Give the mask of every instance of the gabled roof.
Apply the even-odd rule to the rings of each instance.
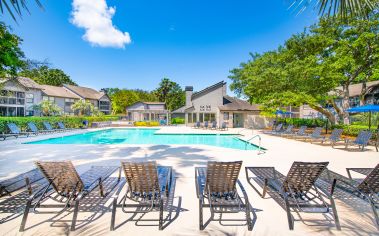
[[[362,89],[363,83],[357,83],[359,84],[355,84],[349,85],[349,96],[351,97],[360,96]],[[330,95],[333,95],[342,96],[343,88],[342,86],[338,86],[340,87],[336,87],[334,91],[329,92]],[[370,90],[371,88],[376,86],[379,85],[379,81],[373,81],[369,82],[366,82],[367,89]]]
[[[104,92],[100,92],[94,89],[85,87],[77,86],[72,85],[64,84],[64,88],[65,87],[73,92],[79,96],[85,99],[99,100],[99,99],[105,95],[105,93]]]
[[[75,99],[79,99],[82,97],[80,97],[66,88],[65,87],[61,87],[46,85],[40,85],[42,91],[45,95],[55,97],[71,98]]]
[[[255,104],[250,104],[249,102],[245,101],[244,100],[229,96],[224,96],[224,105],[218,107],[222,111],[259,111],[259,105]]]
[[[0,83],[2,83],[13,80],[24,87],[28,89],[41,89],[40,85],[33,80],[29,78],[25,77],[18,77],[14,79],[10,78],[0,78]]]
[[[192,100],[202,96],[205,94],[206,94],[226,85],[226,82],[222,81],[219,82],[204,89],[198,92],[193,93],[191,99]]]
[[[185,113],[186,107],[187,106],[183,106],[171,112],[172,113]]]

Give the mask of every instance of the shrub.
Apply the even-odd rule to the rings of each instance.
[[[333,125],[332,128],[336,128],[343,129],[343,134],[349,136],[354,136],[354,137],[358,135],[360,131],[365,130],[369,130],[369,127],[365,125],[348,125],[341,124],[337,125]],[[376,127],[371,126],[370,132],[371,130],[373,133],[373,138],[376,138],[377,133],[376,131]]]
[[[185,124],[185,119],[184,118],[176,117],[177,118],[172,118],[171,123],[174,124]]]
[[[118,116],[112,116],[90,117],[86,117],[66,116],[58,117],[53,117],[0,117],[0,132],[7,132],[6,123],[14,123],[23,130],[27,130],[27,122],[34,122],[39,129],[44,129],[42,122],[46,121],[51,123],[52,126],[55,127],[57,122],[62,121],[66,127],[71,128],[79,128],[84,120],[88,120],[90,126],[92,122],[109,121],[113,121],[118,120]]]
[[[147,122],[149,121],[145,122],[147,121],[136,121],[138,122],[134,122],[134,126],[159,126],[159,122],[155,121]]]
[[[282,123],[291,124],[295,126],[296,127],[305,126],[303,125],[310,127],[325,127],[327,121],[322,119],[313,119],[295,118],[279,118],[277,119],[278,123]]]

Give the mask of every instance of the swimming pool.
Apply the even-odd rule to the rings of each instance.
[[[234,135],[222,134],[216,135],[218,134],[156,134],[157,129],[131,129],[113,128],[115,129],[110,129],[60,137],[25,143],[28,144],[155,144],[159,145],[170,144],[194,145],[198,144],[229,148],[243,150],[256,150],[259,148],[252,144],[246,142],[238,138]]]

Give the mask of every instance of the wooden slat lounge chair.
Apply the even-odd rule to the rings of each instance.
[[[55,208],[59,206],[63,207],[62,212],[71,206],[74,206],[73,215],[71,226],[71,231],[75,230],[76,221],[79,209],[79,202],[83,199],[93,190],[99,185],[100,194],[103,198],[105,196],[104,192],[103,183],[110,175],[119,169],[119,167],[111,166],[93,166],[87,171],[81,175],[79,175],[73,165],[70,161],[57,161],[45,162],[39,161],[35,163],[48,182],[46,186],[35,192],[28,200],[24,212],[21,224],[19,230],[21,232],[25,230],[26,221],[31,208],[35,211],[38,207],[48,208],[50,207]],[[43,201],[48,198],[54,199],[64,204],[56,204],[52,205],[42,204]],[[51,196],[55,193],[57,197],[58,195],[60,200],[56,197]]]
[[[49,122],[44,121],[43,124],[45,128],[48,132],[58,132],[62,130],[58,129],[54,129]]]
[[[323,137],[322,132],[323,128],[321,127],[316,127],[311,134],[308,135],[304,137],[304,141],[305,141],[309,140],[311,143],[315,140],[320,140],[324,139],[324,135]]]
[[[30,134],[34,134],[30,132],[22,132],[18,126],[16,124],[12,123],[8,123],[7,126],[9,130],[10,131],[9,136],[15,136],[16,138],[20,136],[24,136],[28,137]]]
[[[364,151],[364,149],[368,144],[372,135],[372,132],[368,131],[360,131],[358,135],[355,140],[346,139],[345,142],[345,149],[346,149],[350,146],[358,146],[358,148],[362,151]]]
[[[316,213],[332,213],[335,223],[337,229],[340,230],[340,226],[336,208],[334,203],[333,194],[335,185],[333,184],[330,192],[317,186],[316,181],[324,170],[325,170],[329,162],[294,162],[286,176],[275,170],[275,167],[246,167],[246,173],[247,181],[263,199],[269,187],[278,193],[283,198],[285,205],[285,209],[287,213],[288,222],[290,231],[294,229],[294,219],[291,213],[291,209],[297,212]],[[255,178],[250,177],[249,173],[254,174],[259,181],[264,184],[262,193],[261,194],[251,181]],[[329,203],[325,200],[325,199],[329,199]]]
[[[271,131],[265,131],[262,133],[267,134],[278,134],[282,132],[283,125],[284,124],[280,123],[274,127],[273,128]]]
[[[238,178],[242,164],[242,161],[230,162],[221,162],[209,161],[206,167],[199,167],[195,168],[195,172],[196,190],[199,201],[199,226],[200,230],[204,230],[207,224],[204,224],[203,219],[203,208],[210,208],[211,216],[207,222],[214,220],[221,220],[214,218],[214,214],[232,213],[245,212],[246,216],[246,223],[249,231],[252,231],[252,224],[250,214],[250,205],[247,194]],[[240,197],[237,191],[237,184],[244,195],[244,200]]]
[[[147,213],[155,210],[159,210],[159,230],[163,230],[163,216],[164,200],[168,201],[169,194],[171,190],[171,185],[173,176],[172,173],[172,167],[164,166],[157,166],[156,161],[151,161],[147,162],[120,162],[126,178],[128,187],[124,196],[123,196],[118,203],[118,196],[122,189],[123,185],[120,186],[113,199],[111,224],[110,229],[112,232],[115,228],[116,209],[121,206],[123,213],[131,213],[135,214],[140,213]],[[127,204],[126,200],[134,201],[134,204]],[[126,210],[126,208],[133,208],[136,210]]]
[[[336,179],[336,187],[344,191],[352,194],[352,196],[356,196],[365,200],[369,202],[370,205],[373,212],[377,228],[379,229],[379,216],[378,212],[379,206],[379,164],[372,168],[346,168],[349,178],[337,173],[330,170],[326,170],[321,177],[327,181],[326,174],[331,178],[328,179]],[[353,179],[351,173],[353,171],[365,175],[365,179],[356,180],[358,179]]]
[[[276,134],[274,132],[274,135],[278,135],[283,136],[290,135],[294,133],[293,128],[295,127],[292,125],[288,125],[286,129],[282,132],[280,132]]]
[[[301,139],[307,136],[308,134],[306,133],[307,127],[308,126],[301,126],[298,131],[293,133],[294,134],[287,135],[287,137],[297,139]]]
[[[27,172],[8,179],[4,180],[0,182],[0,198],[6,195],[7,195],[11,196],[11,192],[12,193],[23,188],[27,189],[30,196],[32,193],[32,185],[37,182],[43,179],[44,178],[41,172],[37,169],[33,169],[33,170]]]

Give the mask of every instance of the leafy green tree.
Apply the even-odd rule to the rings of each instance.
[[[56,104],[52,101],[48,100],[45,100],[40,103],[41,104],[35,105],[33,105],[33,110],[35,111],[39,111],[44,116],[52,116],[59,115],[62,111],[62,109]]]
[[[174,82],[167,78],[163,78],[160,83],[158,88],[155,90],[153,92],[159,100],[161,102],[165,102],[168,110],[174,110],[181,107],[185,104],[185,93],[180,86],[180,85],[175,82]]]
[[[123,89],[113,88],[109,88],[107,89],[102,89],[111,97],[112,105],[112,113],[115,114],[121,114],[125,113],[125,111],[126,107],[131,105],[139,101],[148,102],[157,101],[157,97],[152,93],[147,91],[141,90],[133,90]]]
[[[94,105],[90,102],[83,99],[76,101],[73,105],[72,103],[71,109],[76,112],[78,112],[79,116],[85,115],[89,115],[93,113],[95,109]]]
[[[22,41],[17,35],[11,33],[8,27],[4,23],[0,22],[0,78],[8,77],[12,77],[16,76],[19,70],[24,64],[24,52],[20,49],[20,45]]]
[[[19,75],[27,77],[32,79],[38,83],[41,84],[56,86],[62,86],[63,84],[76,85],[78,85],[73,81],[71,80],[69,76],[59,69],[50,68],[46,65],[42,65],[32,69],[27,69],[20,72]]]

